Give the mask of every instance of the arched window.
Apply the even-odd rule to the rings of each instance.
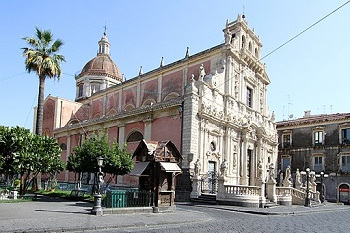
[[[67,145],[65,143],[61,143],[60,146],[60,147],[63,151],[66,150],[67,150]]]
[[[148,99],[145,101],[144,102],[142,105],[144,107],[148,107],[153,105],[157,102],[153,99]]]
[[[258,50],[259,49],[255,48],[255,57],[259,58],[258,57]]]
[[[252,51],[252,44],[253,43],[249,42],[248,48],[251,53]]]
[[[139,131],[135,131],[129,135],[126,141],[126,142],[130,142],[141,141],[143,138],[142,132],[141,134]]]
[[[339,185],[339,202],[344,202],[342,203],[350,204],[350,188],[348,184],[344,183]]]
[[[233,44],[233,42],[235,38],[236,34],[232,34],[232,35],[230,43]]]
[[[245,48],[245,37],[246,36],[242,35],[242,48]]]
[[[130,111],[136,108],[131,104],[128,104],[124,109],[124,111]]]
[[[78,88],[78,98],[83,96],[83,84],[80,84]]]
[[[164,102],[165,101],[169,100],[174,99],[180,96],[178,93],[174,92],[173,92],[169,94],[164,98]]]

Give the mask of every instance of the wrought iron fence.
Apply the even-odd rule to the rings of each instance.
[[[217,193],[218,185],[218,176],[216,172],[208,172],[206,175],[202,176],[201,183],[201,192],[204,193],[209,193],[213,194]]]

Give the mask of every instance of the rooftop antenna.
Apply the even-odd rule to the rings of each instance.
[[[290,110],[290,105],[292,105],[291,100],[291,99],[290,95],[287,96],[288,104],[288,110],[287,115],[288,113],[288,119],[289,117],[290,115],[291,117]]]
[[[333,112],[332,107],[334,106],[330,105],[330,114],[334,113]]]

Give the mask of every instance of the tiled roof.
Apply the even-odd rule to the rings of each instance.
[[[103,76],[107,76],[120,81],[122,82],[122,76],[120,70],[110,57],[109,55],[105,54],[98,54],[95,58],[91,59],[84,67],[79,75],[79,76],[90,75]]]

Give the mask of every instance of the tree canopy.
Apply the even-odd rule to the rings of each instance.
[[[81,145],[74,148],[73,153],[69,156],[67,164],[67,169],[73,172],[80,173],[80,174],[85,172],[94,173],[98,171],[97,158],[102,156],[104,159],[102,170],[105,174],[111,174],[110,179],[106,182],[109,183],[116,175],[123,175],[129,173],[133,167],[133,162],[131,158],[131,154],[126,151],[125,146],[121,147],[115,142],[111,146],[108,140],[106,134],[101,132],[98,134],[94,134],[87,138]]]
[[[21,194],[24,194],[31,182],[37,177],[39,173],[45,174],[51,176],[55,176],[57,172],[63,171],[64,165],[60,158],[60,154],[61,150],[56,140],[51,137],[32,134],[28,129],[17,127],[10,128],[8,127],[0,126],[0,173],[10,176],[20,174],[21,182]]]

